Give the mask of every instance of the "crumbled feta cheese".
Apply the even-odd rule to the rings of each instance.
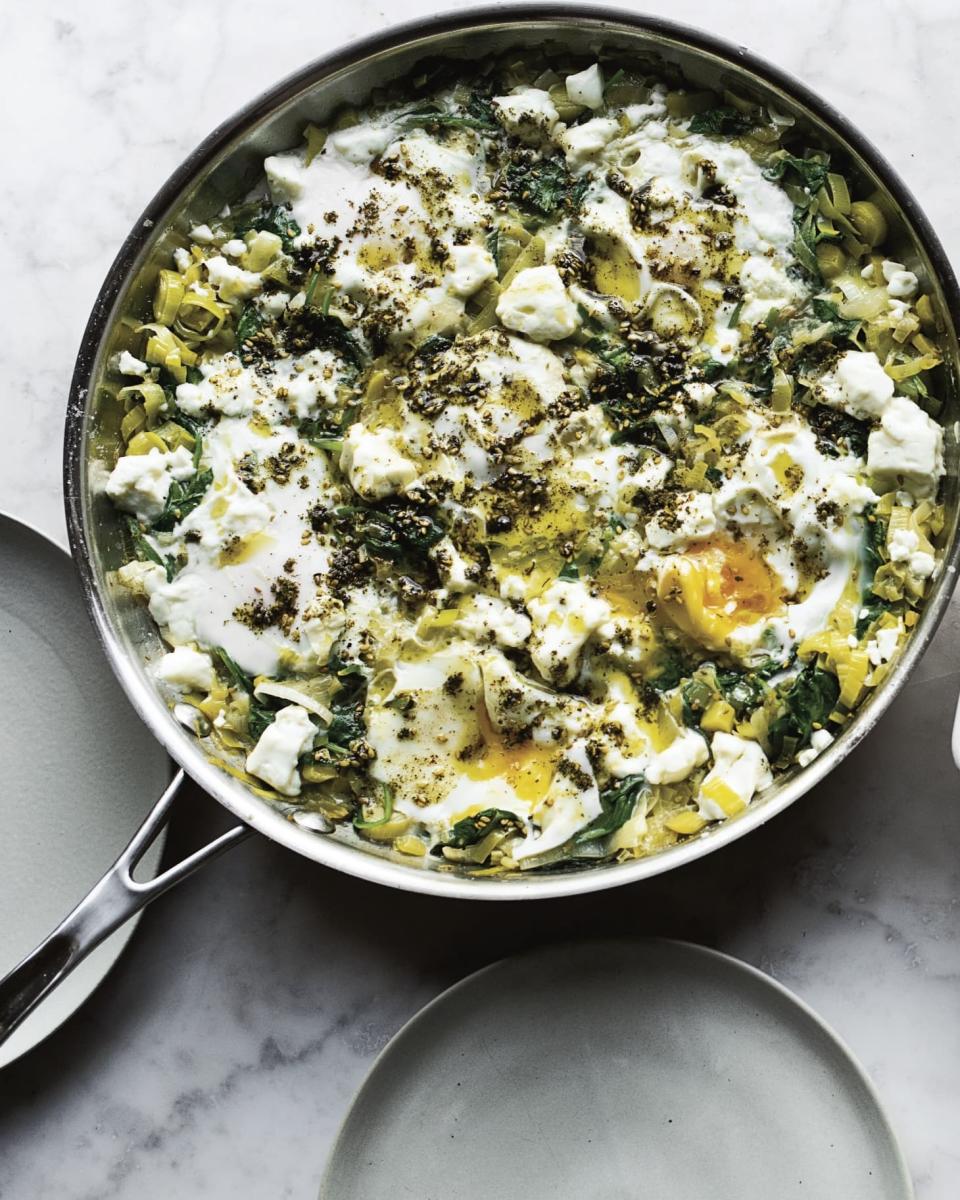
[[[321,613],[317,615],[307,616],[303,623],[303,633],[317,662],[323,664],[327,662],[332,648],[347,624],[347,616],[342,604],[331,596],[322,607]]]
[[[299,796],[301,784],[297,767],[300,756],[311,748],[317,731],[306,710],[299,705],[293,704],[281,709],[272,723],[266,728],[246,761],[246,770],[266,782],[282,795]]]
[[[548,92],[534,87],[523,87],[506,96],[495,97],[492,102],[495,113],[506,130],[527,142],[537,143],[550,133],[559,120],[558,112]]]
[[[305,169],[298,154],[294,153],[266,157],[264,168],[272,198],[277,203],[299,199],[303,194]]]
[[[702,413],[711,403],[718,393],[714,386],[706,382],[693,381],[685,384],[683,390],[688,399],[695,405],[698,412]]]
[[[833,736],[826,730],[820,729],[812,733],[809,746],[797,754],[796,761],[802,767],[806,766],[817,758],[834,740]]]
[[[583,582],[557,579],[538,596],[526,603],[533,623],[533,631],[530,654],[534,665],[543,678],[562,685],[570,683],[576,675],[581,651],[591,636],[611,615],[611,606],[602,598],[592,596]]]
[[[552,264],[520,271],[498,298],[496,312],[498,319],[507,328],[521,333],[538,342],[563,339],[572,335],[580,324],[578,309],[570,298],[556,267]]]
[[[298,420],[302,421],[317,417],[320,407],[334,407],[338,402],[338,386],[343,376],[343,371],[335,354],[328,350],[313,349],[292,364],[289,377],[282,385],[286,391],[286,397]]]
[[[756,792],[762,790],[772,782],[772,775],[766,755],[757,743],[732,734],[717,732],[712,739],[711,748],[713,766],[702,782],[698,796],[699,814],[707,820],[723,820],[746,807]]]
[[[328,136],[326,145],[348,161],[358,165],[366,165],[374,158],[380,156],[397,136],[397,130],[393,125],[375,126],[364,122],[332,133]]]
[[[689,541],[693,541],[710,536],[716,529],[716,519],[710,494],[698,492],[684,493],[672,513],[660,514],[648,523],[645,528],[647,540],[656,549],[664,550]]]
[[[457,621],[456,626],[461,633],[480,642],[496,642],[503,647],[520,648],[531,635],[532,625],[529,617],[499,598],[485,595],[476,595],[470,606]]]
[[[177,247],[174,251],[173,257],[175,265],[178,271],[182,272],[186,271],[189,266],[192,265],[193,259],[189,251],[183,247]]]
[[[275,319],[281,316],[292,301],[291,297],[286,293],[280,291],[261,296],[258,305],[261,312],[269,319]]]
[[[240,258],[247,250],[246,242],[241,238],[233,238],[226,242],[222,248],[222,253],[226,256],[232,258]]]
[[[672,743],[663,750],[655,754],[647,767],[646,776],[649,783],[656,785],[678,782],[687,778],[695,768],[707,761],[708,749],[705,738],[699,733],[688,729],[680,731]]]
[[[182,480],[189,477],[194,471],[191,454],[183,446],[166,453],[154,447],[145,455],[129,455],[121,457],[108,478],[105,490],[118,507],[145,520],[150,520],[160,515],[166,501],[172,479]]]
[[[558,139],[564,149],[567,165],[573,169],[584,164],[590,159],[601,153],[620,131],[619,122],[608,118],[595,118],[580,125],[572,126],[564,130]]]
[[[444,536],[429,552],[429,556],[436,566],[441,579],[448,591],[455,593],[473,590],[475,585],[468,576],[468,564],[449,536]]]
[[[897,395],[890,402],[882,415],[880,428],[869,435],[867,467],[876,489],[887,492],[905,486],[917,497],[933,496],[944,471],[942,447],[942,429],[915,402]]]
[[[340,459],[340,469],[348,475],[352,488],[366,499],[382,499],[403,489],[417,478],[417,469],[414,463],[397,450],[388,430],[369,430],[360,422],[350,426],[344,439]]]
[[[226,303],[248,299],[259,293],[262,288],[261,276],[257,273],[245,270],[229,261],[220,254],[205,261],[209,283],[217,290],[219,298]]]
[[[455,245],[450,248],[450,261],[452,265],[447,274],[449,291],[461,298],[466,298],[474,294],[483,285],[497,276],[497,268],[495,260],[489,250],[474,243],[469,243],[463,246]]]
[[[259,396],[258,377],[253,369],[242,365],[237,355],[232,352],[216,358],[209,359],[200,366],[201,382],[179,384],[176,389],[177,406],[188,416],[203,416],[209,411],[218,412],[230,417],[247,416],[252,412]]]
[[[824,402],[833,408],[838,408],[859,419],[880,418],[893,396],[894,383],[884,370],[874,352],[847,351],[840,358],[833,369],[822,376],[818,386]]]
[[[889,537],[887,546],[891,562],[906,562],[911,573],[921,578],[928,578],[933,572],[935,565],[935,558],[928,552],[919,550],[920,540],[918,533],[908,529],[897,529]]]
[[[881,264],[881,268],[887,287],[888,292],[891,297],[902,299],[908,299],[916,293],[919,283],[917,276],[905,268],[904,264],[889,260],[884,260]]]
[[[215,682],[215,672],[210,655],[188,646],[177,646],[173,651],[163,656],[155,666],[154,671],[156,678],[166,683],[176,690],[182,692],[192,691],[209,692]]]
[[[208,587],[204,580],[196,575],[182,572],[171,581],[154,586],[150,595],[149,610],[153,618],[163,630],[166,640],[175,646],[198,641],[196,621],[209,603]]]
[[[928,552],[920,551],[912,555],[910,561],[910,569],[913,574],[922,579],[928,578],[933,575],[936,565],[936,561],[933,555]]]
[[[602,72],[599,64],[595,63],[583,71],[567,76],[565,82],[568,99],[574,104],[579,104],[592,109],[598,109],[603,106],[604,98],[604,82]]]
[[[620,481],[619,498],[629,505],[637,491],[656,491],[662,487],[673,468],[673,460],[655,451],[646,456],[635,472],[627,475]]]
[[[878,498],[874,491],[857,480],[855,476],[841,473],[837,473],[829,476],[826,482],[826,490],[828,499],[837,504],[845,511],[861,511],[865,505],[876,502]]]
[[[511,600],[524,600],[527,593],[527,583],[520,575],[511,574],[503,577],[500,581],[499,588],[500,594],[504,599]]]
[[[867,654],[869,662],[874,666],[878,666],[890,660],[895,652],[903,629],[903,625],[899,623],[895,626],[877,629],[873,639],[867,643]]]
[[[748,258],[741,269],[740,280],[743,291],[742,305],[739,316],[739,321],[753,324],[763,320],[772,308],[782,307],[796,300],[801,290],[796,282],[787,275],[785,268],[763,254],[754,254]]]
[[[155,563],[134,560],[121,566],[117,571],[117,579],[120,584],[136,595],[148,598],[157,587],[163,585],[166,581],[166,573],[164,568]]]
[[[211,244],[215,239],[215,235],[208,224],[198,224],[191,229],[188,234],[191,241],[201,244]]]
[[[135,375],[144,376],[147,374],[148,368],[146,363],[124,350],[120,353],[118,361],[118,369],[120,373],[127,375]]]

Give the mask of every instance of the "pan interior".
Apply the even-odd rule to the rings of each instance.
[[[694,86],[718,88],[734,81],[740,91],[793,116],[809,130],[811,143],[841,154],[867,187],[884,189],[898,215],[892,248],[938,298],[942,312],[955,313],[955,281],[932,234],[906,191],[870,148],[800,89],[739,52],[669,26],[570,9],[535,16],[519,8],[509,13],[490,11],[413,27],[360,45],[302,72],[253,104],[208,139],[161,192],[123,248],[92,317],[78,364],[68,421],[66,499],[72,539],[83,573],[87,599],[119,678],[153,732],[194,777],[234,813],[298,852],[353,873],[416,890],[497,898],[589,890],[657,873],[724,844],[782,810],[832,768],[872,727],[927,644],[948,598],[957,533],[957,342],[952,323],[947,331],[941,393],[945,398],[948,526],[943,535],[948,566],[896,671],[860,711],[839,742],[802,773],[784,776],[752,810],[705,835],[649,858],[614,867],[579,868],[532,879],[481,882],[401,858],[344,832],[327,837],[301,829],[220,769],[173,720],[144,666],[162,647],[146,610],[111,580],[124,558],[117,515],[102,493],[102,480],[116,434],[115,413],[105,392],[106,364],[125,344],[129,333],[121,318],[147,312],[157,273],[192,226],[206,220],[255,183],[266,155],[295,145],[306,122],[320,123],[342,103],[362,101],[372,88],[400,78],[428,57],[472,60],[507,49],[613,51],[653,70],[679,72]]]

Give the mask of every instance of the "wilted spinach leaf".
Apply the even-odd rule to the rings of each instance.
[[[248,301],[242,310],[236,324],[235,335],[238,356],[244,365],[250,365],[254,358],[248,345],[251,339],[263,329],[265,323],[262,315],[257,307],[252,301]]]
[[[772,761],[785,766],[803,746],[807,744],[814,729],[825,727],[839,697],[840,685],[836,677],[811,663],[798,674],[782,697],[783,712],[771,723],[768,734]]]
[[[748,712],[752,711],[763,703],[767,690],[762,676],[757,672],[752,672],[735,669],[716,670],[717,683],[725,699],[734,709],[738,719]]]
[[[818,448],[824,453],[832,457],[845,453],[862,457],[866,455],[870,428],[869,422],[859,420],[842,411],[823,405],[818,405],[809,410],[808,419],[817,441]]]
[[[431,511],[408,503],[389,501],[377,506],[340,506],[333,511],[334,522],[341,531],[356,536],[374,557],[393,562],[408,558],[424,560],[428,551],[445,536],[445,530]]]
[[[221,647],[215,647],[213,652],[228,678],[232,686],[247,693],[249,697],[248,727],[251,738],[258,740],[264,731],[276,718],[276,710],[255,696],[253,679],[243,671],[231,656]]]
[[[798,183],[813,196],[826,184],[830,164],[828,156],[804,158],[793,155],[785,151],[781,151],[775,156],[773,161],[763,172],[765,178],[771,181]]]
[[[647,789],[646,779],[641,773],[621,778],[600,792],[600,800],[602,811],[590,824],[576,834],[573,840],[575,844],[581,844],[608,836],[623,826],[633,815],[640,799]]]
[[[828,323],[831,327],[830,337],[846,338],[859,328],[861,322],[856,319],[843,318],[834,304],[826,300],[814,298],[811,303],[811,308],[814,315],[818,320]]]
[[[500,133],[500,127],[496,119],[490,98],[474,93],[470,97],[464,106],[462,112],[444,110],[432,103],[421,105],[399,116],[398,123],[405,127],[470,129],[490,135]]]
[[[573,212],[578,208],[589,183],[588,179],[578,180],[571,176],[563,160],[558,157],[536,158],[525,154],[510,163],[505,172],[503,183],[504,191],[517,207],[540,217],[551,217],[563,208]]]
[[[290,252],[293,240],[301,234],[301,229],[288,209],[280,205],[271,205],[264,202],[256,212],[251,213],[246,205],[235,214],[234,235],[239,238],[249,231],[263,231],[272,233],[281,238],[285,252]]]
[[[178,568],[177,559],[173,556],[162,556],[148,540],[142,526],[136,517],[130,516],[127,520],[128,526],[134,545],[136,556],[141,561],[149,561],[163,568],[166,574],[167,582],[171,582],[175,576]]]
[[[160,532],[169,532],[200,504],[207,490],[213,481],[213,470],[207,469],[195,473],[192,477],[183,481],[172,479],[163,510],[152,523],[153,528]],[[199,458],[195,445],[195,461]]]
[[[745,133],[757,125],[757,120],[729,106],[719,106],[697,114],[691,119],[689,127],[691,132],[713,136],[734,136]]]
[[[665,692],[678,686],[685,677],[693,672],[695,665],[685,658],[681,652],[673,647],[666,647],[659,652],[655,663],[656,673],[652,678],[648,678],[649,685],[659,692]]]
[[[431,853],[436,856],[441,856],[444,848],[462,849],[477,844],[490,833],[496,830],[521,833],[525,828],[523,822],[513,813],[505,810],[490,808],[462,819],[454,824],[446,841],[434,846]]]

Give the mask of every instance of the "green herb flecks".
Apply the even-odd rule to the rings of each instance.
[[[816,245],[824,238],[812,209],[818,193],[826,184],[830,166],[829,157],[825,154],[802,158],[779,150],[764,171],[765,178],[782,184],[795,206],[794,218],[795,236],[791,247],[797,260],[813,279],[819,280],[820,273],[816,255]]]
[[[731,669],[716,671],[716,677],[718,686],[725,700],[733,707],[738,719],[757,708],[763,703],[768,689],[761,673]]]
[[[864,526],[864,585],[869,587],[876,572],[884,561],[882,552],[886,545],[887,531],[887,522],[876,514],[874,505],[869,505],[864,510],[863,516]]]

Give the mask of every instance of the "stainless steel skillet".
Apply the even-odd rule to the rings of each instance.
[[[94,307],[79,353],[67,412],[64,487],[70,538],[89,610],[118,679],[149,728],[186,772],[244,824],[149,885],[134,885],[128,878],[129,863],[163,821],[173,791],[168,792],[117,866],[58,931],[0,987],[0,1038],[99,940],[150,899],[253,829],[320,863],[390,886],[443,896],[508,900],[576,894],[634,881],[684,864],[755,829],[808,791],[868,733],[904,682],[928,643],[950,597],[958,561],[957,443],[960,293],[942,247],[909,191],[873,147],[843,118],[804,86],[744,50],[671,23],[612,10],[556,4],[480,8],[395,28],[312,64],[252,103],[213,133],[184,163],[155,197],[120,251]],[[554,48],[584,54],[602,47],[652,68],[682,71],[694,86],[732,85],[794,116],[809,130],[810,141],[837,152],[868,191],[880,187],[896,215],[893,248],[937,298],[947,326],[944,338],[947,361],[940,384],[947,420],[947,454],[945,559],[913,638],[890,676],[834,745],[806,769],[787,775],[745,814],[699,837],[649,858],[622,864],[583,867],[516,879],[469,879],[436,863],[401,860],[341,829],[329,834],[303,828],[219,767],[196,740],[175,721],[144,666],[159,647],[156,631],[142,609],[109,580],[124,558],[117,517],[97,488],[112,435],[101,391],[106,363],[122,342],[121,317],[143,311],[157,272],[192,225],[212,215],[255,183],[265,155],[296,143],[307,120],[319,122],[344,101],[359,102],[373,87],[404,75],[424,58],[475,60],[504,49],[541,54]]]

